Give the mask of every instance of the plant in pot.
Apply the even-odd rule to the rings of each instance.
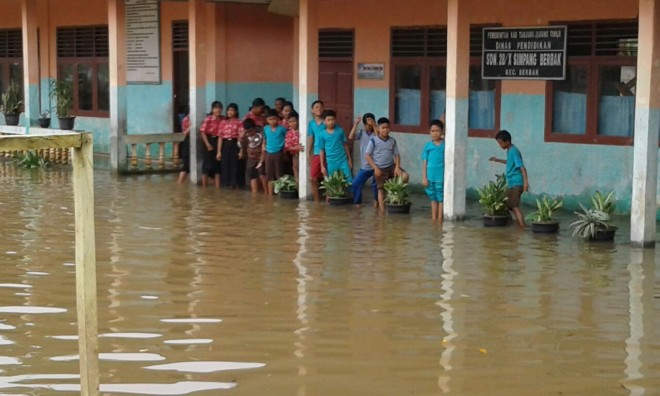
[[[56,101],[56,110],[59,122],[60,129],[67,130],[72,130],[75,122],[75,116],[72,116],[73,98],[73,88],[71,83],[67,81],[55,80],[51,80],[51,89],[50,94]]]
[[[285,175],[280,178],[274,182],[274,192],[282,198],[289,199],[298,199],[297,183],[294,177],[290,175]]]
[[[41,128],[49,128],[51,121],[50,113],[49,111],[46,111],[42,112],[38,121]]]
[[[32,169],[43,168],[49,165],[49,163],[41,157],[37,155],[34,151],[30,150],[23,153],[19,153],[14,159],[14,163],[18,166],[24,169]]]
[[[403,176],[397,176],[384,183],[383,187],[386,194],[385,199],[385,203],[388,213],[394,213],[407,214],[410,212],[411,202],[409,199],[408,184],[403,182]]]
[[[605,195],[598,191],[591,197],[592,208],[586,208],[580,204],[581,211],[574,212],[579,218],[569,226],[573,229],[573,236],[582,238],[589,241],[613,241],[617,228],[611,222],[611,215],[614,211],[616,202],[614,198],[614,193],[612,192]]]
[[[21,88],[15,81],[11,81],[6,91],[2,95],[2,100],[3,106],[2,110],[5,116],[6,124],[8,125],[15,126],[19,124],[21,106],[23,105]]]
[[[325,177],[321,184],[321,188],[325,191],[327,201],[332,205],[341,205],[350,203],[352,199],[348,196],[347,192],[350,185],[345,176],[342,172],[338,170],[331,175]]]
[[[536,199],[537,211],[532,213],[527,216],[527,220],[531,222],[533,232],[546,234],[557,233],[559,229],[559,221],[554,220],[552,216],[554,212],[558,210],[563,206],[563,202],[558,199],[551,199],[545,195],[542,199]]]
[[[490,182],[482,188],[477,190],[479,195],[479,202],[484,211],[483,218],[483,223],[485,227],[504,226],[510,222],[510,215],[509,210],[506,205],[507,198],[506,195],[506,180],[505,175],[501,174],[496,176],[496,180]]]

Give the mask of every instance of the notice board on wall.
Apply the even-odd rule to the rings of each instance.
[[[131,84],[159,84],[161,79],[160,36],[160,16],[158,0],[126,0],[126,52],[127,82]]]
[[[548,26],[545,27],[491,28],[483,28],[482,67],[482,78],[489,79],[564,80],[566,68],[566,26]]]

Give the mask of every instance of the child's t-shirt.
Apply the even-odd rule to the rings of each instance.
[[[272,154],[277,153],[283,150],[285,143],[285,138],[287,133],[286,129],[279,125],[273,128],[268,124],[264,129],[264,138],[266,142],[266,152]]]
[[[359,144],[360,149],[361,167],[362,170],[372,170],[371,165],[367,162],[366,157],[366,150],[371,137],[375,136],[373,131],[370,133],[364,129],[361,129],[357,132],[356,139],[360,141],[360,146]]]
[[[345,133],[342,128],[337,126],[331,134],[326,129],[322,130],[319,136],[320,147],[325,153],[327,163],[328,162],[337,163],[346,160],[345,143],[346,145],[347,139]]]
[[[444,182],[445,154],[445,142],[441,141],[437,146],[433,141],[429,141],[424,147],[422,154],[422,161],[426,161],[427,171],[427,178],[429,182]]]
[[[508,186],[513,187],[523,186],[524,182],[522,173],[521,169],[524,165],[521,153],[517,147],[513,145],[507,150],[506,175]]]
[[[314,141],[313,154],[315,155],[319,155],[321,149],[320,140],[320,135],[323,130],[325,130],[325,125],[323,121],[317,124],[315,119],[312,119],[309,123],[307,132],[309,137],[314,137]]]
[[[239,119],[233,118],[235,119],[226,119],[219,123],[219,136],[223,139],[236,139],[240,136],[240,132],[243,128],[243,123]]]
[[[220,117],[216,118],[211,115],[205,118],[200,127],[200,131],[205,134],[209,136],[214,136],[216,137],[220,135],[220,125],[224,119],[224,117]]]
[[[371,137],[367,146],[366,153],[371,155],[373,161],[378,168],[388,168],[394,165],[394,158],[399,155],[398,147],[395,139],[388,136],[387,141],[378,136]]]
[[[300,132],[293,129],[289,129],[286,135],[285,140],[285,149],[290,149],[294,147],[299,146],[300,142],[299,133]]]
[[[247,154],[249,159],[256,160],[260,159],[262,148],[261,150],[262,142],[262,138],[263,140],[262,134],[258,132],[253,131],[246,134],[244,139],[247,146]]]

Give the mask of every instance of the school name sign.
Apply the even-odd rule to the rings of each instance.
[[[482,64],[482,79],[519,79],[542,80],[565,80],[566,58],[566,26],[553,26],[550,27],[496,28],[483,28]]]

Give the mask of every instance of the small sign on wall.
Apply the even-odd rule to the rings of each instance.
[[[384,63],[358,63],[358,68],[357,72],[358,76],[358,79],[365,80],[380,80],[384,79],[384,71],[385,67]]]

